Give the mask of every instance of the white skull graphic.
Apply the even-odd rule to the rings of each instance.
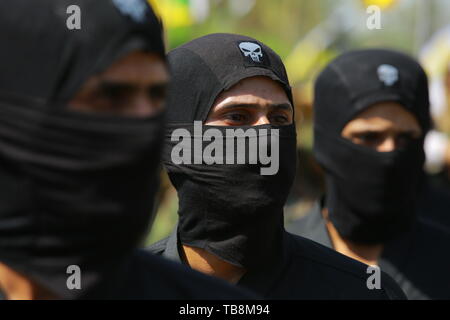
[[[133,19],[136,22],[141,23],[146,20],[145,19],[146,12],[147,8],[145,2],[141,0],[112,0],[115,5],[119,10],[122,14],[126,15]]]
[[[380,81],[381,81],[387,86],[391,86],[396,82],[398,81],[398,70],[394,66],[386,64],[383,64],[378,67],[377,72]]]
[[[255,43],[249,42],[240,42],[239,47],[242,52],[247,58],[249,55],[254,62],[261,62],[261,60],[260,60],[263,56],[262,50],[261,46]]]

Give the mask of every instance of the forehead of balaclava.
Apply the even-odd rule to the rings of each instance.
[[[164,58],[164,46],[162,40],[160,22],[145,0],[128,1],[124,0],[104,0],[100,1],[82,0],[45,0],[37,1],[17,0],[12,2],[4,1],[0,2],[0,40],[2,44],[0,52],[0,93],[3,100],[16,97],[28,98],[40,102],[47,102],[51,100],[67,101],[90,75],[103,70],[120,57],[135,50],[153,51]]]
[[[280,83],[292,103],[292,97],[288,79],[285,68],[281,59],[271,48],[252,38],[240,35],[230,34],[210,34],[187,43],[171,51],[168,55],[169,64],[171,68],[171,87],[168,102],[168,123],[191,123],[195,120],[205,120],[215,99],[221,92],[230,88],[243,79],[255,76],[266,76]]]
[[[331,62],[320,74],[315,84],[314,105],[314,125],[322,128],[332,135],[339,136],[344,126],[359,113],[376,103],[385,102],[398,102],[414,115],[418,120],[424,132],[430,127],[429,102],[428,95],[427,77],[421,66],[413,59],[405,54],[390,50],[376,49],[364,49],[350,52],[343,54]]]

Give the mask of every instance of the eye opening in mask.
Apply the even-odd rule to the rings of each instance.
[[[368,107],[356,113],[344,126],[341,132],[341,137],[355,144],[372,149],[378,152],[388,152],[406,148],[415,142],[420,140],[424,135],[417,116],[411,112],[401,103],[390,101],[385,101],[372,104]]]
[[[288,125],[294,122],[294,108],[290,98],[290,93],[281,82],[265,75],[253,75],[241,79],[227,89],[220,91],[212,103],[205,120],[204,121],[205,125],[214,125],[231,127],[248,126],[252,126],[265,124],[280,125]]]
[[[136,50],[128,54],[117,60],[104,71],[95,74],[87,79],[80,88],[68,102],[68,108],[77,111],[89,113],[97,113],[112,114],[117,116],[134,117],[147,117],[161,113],[165,106],[166,93],[169,79],[168,71],[165,60],[161,58],[157,54],[140,50]]]

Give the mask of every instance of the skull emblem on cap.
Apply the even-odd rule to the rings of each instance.
[[[383,64],[378,67],[377,72],[380,81],[381,81],[387,86],[392,86],[398,79],[398,70],[394,66],[386,64]]]
[[[261,62],[261,60],[260,60],[263,56],[262,50],[261,46],[255,43],[251,42],[240,42],[239,47],[242,52],[246,57],[250,56],[253,61],[256,62]]]

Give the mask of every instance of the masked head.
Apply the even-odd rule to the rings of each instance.
[[[342,55],[330,63],[319,76],[315,85],[314,120],[314,152],[318,161],[326,171],[327,187],[326,202],[329,218],[342,237],[361,243],[382,243],[391,239],[405,231],[411,225],[415,215],[415,203],[420,189],[424,156],[423,143],[424,137],[430,126],[430,118],[426,75],[418,63],[408,56],[394,51],[377,49],[369,49],[350,52]]]
[[[291,91],[283,63],[277,54],[257,40],[243,36],[228,34],[213,34],[192,41],[170,52],[168,58],[172,73],[171,91],[168,101],[168,128],[164,160],[170,179],[178,192],[179,202],[179,236],[183,244],[201,248],[232,264],[242,267],[251,267],[280,253],[279,247],[283,230],[283,207],[292,183],[296,165],[296,140]]]
[[[164,88],[168,79],[165,63],[161,24],[145,1],[135,1],[133,8],[120,0],[96,2],[87,0],[71,1],[42,0],[38,3],[19,0],[12,3],[0,5],[0,37],[5,44],[0,54],[0,185],[2,192],[0,203],[0,261],[15,270],[24,274],[59,297],[68,298],[89,295],[102,281],[139,243],[147,230],[152,219],[153,199],[158,185],[157,176],[163,133],[162,111],[164,100]],[[66,284],[68,266],[77,265],[81,271],[81,290],[69,290]],[[75,4],[81,11],[80,30],[67,28],[68,10]]]

